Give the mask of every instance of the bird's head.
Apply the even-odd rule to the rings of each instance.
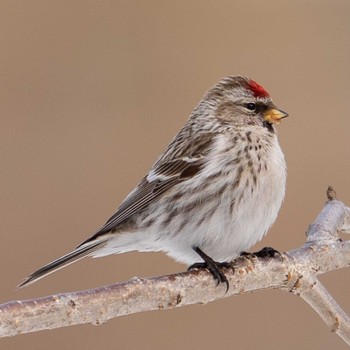
[[[273,124],[279,124],[283,118],[287,118],[288,114],[276,107],[266,89],[254,81],[250,79],[240,76],[229,76],[220,81],[208,91],[203,100],[206,105],[211,107],[213,113],[217,120],[226,125],[241,126],[254,125],[266,127],[273,131]]]

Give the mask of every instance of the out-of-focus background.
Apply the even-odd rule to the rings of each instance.
[[[85,289],[127,280],[134,276],[153,276],[183,271],[185,266],[175,263],[163,254],[133,253],[99,259],[85,259],[23,290],[15,290],[16,285],[33,270],[67,252],[99,228],[146,172],[184,122],[205,91],[225,75],[240,74],[253,78],[268,89],[277,105],[290,113],[290,117],[277,128],[288,165],[288,182],[286,199],[277,221],[266,238],[255,249],[268,245],[284,252],[303,245],[306,229],[324,205],[327,185],[333,185],[343,201],[350,205],[349,160],[350,102],[350,1],[153,1],[1,1],[0,6],[0,126],[1,191],[0,302],[44,296],[54,293]],[[6,349],[194,349],[230,348],[258,349],[346,349],[345,345],[301,299],[280,291],[271,290],[232,298],[205,305],[197,305],[169,311],[143,313],[112,320],[99,327],[86,325],[24,335],[1,340],[1,348]],[[320,278],[346,311],[350,312],[350,270],[331,272]]]

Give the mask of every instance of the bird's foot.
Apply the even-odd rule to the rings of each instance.
[[[193,264],[188,268],[188,271],[194,269],[200,268],[204,268],[208,270],[211,274],[218,285],[221,283],[225,283],[226,285],[226,294],[229,289],[229,283],[227,278],[222,269],[229,268],[233,270],[234,272],[234,268],[233,265],[229,262],[217,262],[215,261],[203,252],[200,248],[196,247],[194,248],[193,248],[201,257],[204,261],[205,262],[201,262]]]
[[[241,254],[240,255],[247,258],[248,259],[252,260],[254,258],[273,258],[277,255],[282,258],[282,254],[278,251],[271,247],[264,247],[259,251],[251,253],[247,252],[241,252]]]

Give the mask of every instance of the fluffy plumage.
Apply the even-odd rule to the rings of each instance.
[[[169,145],[147,175],[127,197],[116,212],[101,229],[71,252],[31,274],[20,286],[28,285],[50,273],[88,255],[96,257],[133,251],[163,251],[178,261],[189,265],[201,261],[198,250],[216,261],[223,262],[229,261],[253,245],[262,238],[275,220],[284,197],[286,177],[286,170],[284,157],[279,145],[273,124],[280,122],[287,114],[277,109],[273,103],[267,91],[257,83],[244,77],[234,76],[223,79],[209,90],[192,113],[188,121]]]

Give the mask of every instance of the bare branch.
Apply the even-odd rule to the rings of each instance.
[[[303,276],[301,281],[302,287],[299,288],[298,295],[300,296],[316,311],[329,327],[331,331],[336,333],[349,344],[350,334],[350,318],[340,307],[322,284],[321,282],[312,276]]]
[[[339,239],[337,232],[350,232],[350,210],[337,200],[334,190],[327,190],[329,200],[313,224],[309,227],[306,243],[298,249],[270,258],[250,258],[240,257],[233,262],[234,270],[229,269],[225,272],[231,287],[225,295],[226,286],[222,285],[217,287],[210,274],[204,270],[196,270],[172,275],[150,278],[135,278],[126,282],[89,290],[61,294],[25,301],[15,301],[0,305],[0,336],[2,337],[73,325],[89,323],[96,325],[101,324],[112,318],[139,312],[173,308],[198,303],[203,304],[230,296],[272,288],[286,290],[300,296],[316,311],[332,330],[350,345],[350,319],[318,280],[316,276],[330,271],[350,266],[350,242]]]

